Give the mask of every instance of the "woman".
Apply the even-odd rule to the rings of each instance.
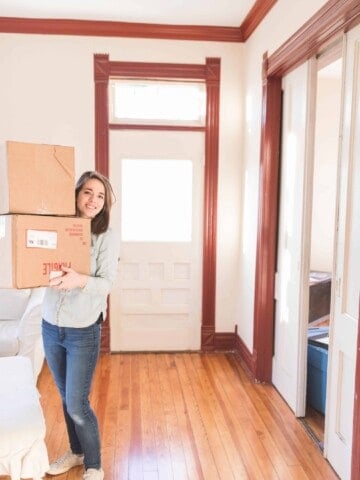
[[[105,477],[101,465],[100,440],[97,418],[90,406],[88,398],[92,380],[99,354],[101,334],[101,323],[105,315],[108,295],[117,273],[118,253],[118,245],[112,232],[109,228],[110,211],[112,203],[113,191],[107,178],[97,172],[87,171],[79,178],[75,191],[77,216],[91,219],[91,264],[90,275],[84,275],[64,266],[62,277],[51,279],[43,303],[43,320],[42,329],[45,354],[47,362],[61,396],[70,446],[70,450],[49,466],[48,474],[53,475],[61,474],[78,465],[85,464],[84,480],[101,480]]]

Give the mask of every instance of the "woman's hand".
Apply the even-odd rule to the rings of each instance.
[[[49,286],[58,290],[71,290],[77,288],[84,288],[87,282],[88,276],[77,272],[71,268],[66,267],[62,267],[63,275],[50,280]]]

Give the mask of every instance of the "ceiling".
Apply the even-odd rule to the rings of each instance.
[[[199,25],[233,27],[239,27],[257,0],[0,0],[0,17],[7,17],[71,19],[100,20],[140,23],[149,23],[179,25]]]

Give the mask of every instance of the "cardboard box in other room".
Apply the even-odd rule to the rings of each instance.
[[[308,344],[307,376],[307,402],[315,409],[325,414],[326,398],[327,375],[328,355],[328,350],[322,347]]]
[[[74,147],[40,144],[9,141],[0,144],[0,214],[15,213],[45,215],[75,215],[75,194],[74,151]]]
[[[72,268],[80,273],[90,274],[90,249],[91,243],[90,220],[77,217],[64,217],[29,215],[0,215],[0,288],[31,288],[48,285],[50,276],[54,276],[64,266]]]

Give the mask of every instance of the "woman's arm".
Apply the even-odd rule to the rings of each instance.
[[[84,293],[107,295],[110,291],[117,274],[118,264],[118,256],[119,242],[117,236],[110,230],[98,237],[96,242],[94,255],[96,256],[96,272],[92,275],[87,275],[79,273],[70,268],[64,267],[62,269],[65,274],[50,281],[49,285],[54,288],[60,290],[71,290],[77,288],[81,288]]]

